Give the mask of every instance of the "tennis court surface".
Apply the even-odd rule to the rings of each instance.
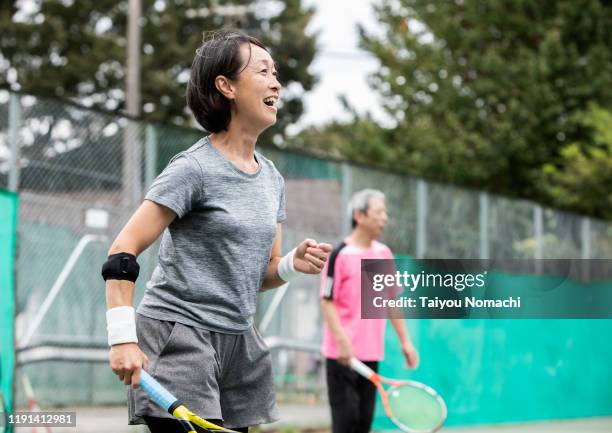
[[[607,433],[612,432],[612,417],[537,422],[488,426],[473,426],[457,428],[442,428],[441,432],[458,433]],[[145,426],[128,426],[126,422],[127,416],[125,407],[75,407],[60,409],[64,411],[77,411],[77,428],[53,428],[53,433],[149,433]],[[271,433],[275,431],[289,433],[307,432],[312,433],[322,433],[329,432],[329,412],[326,405],[280,405],[281,421],[271,425],[264,426],[262,430]],[[16,432],[32,432],[32,427],[15,429]],[[383,433],[391,433],[390,430]]]

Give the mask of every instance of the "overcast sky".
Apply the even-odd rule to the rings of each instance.
[[[347,117],[336,95],[345,93],[349,101],[361,112],[370,111],[375,118],[384,122],[385,116],[380,107],[377,95],[367,86],[367,75],[378,68],[378,62],[367,53],[358,49],[358,36],[356,28],[357,23],[361,23],[367,28],[376,31],[379,27],[374,18],[370,0],[303,0],[306,6],[315,5],[316,13],[308,30],[320,30],[319,43],[320,51],[311,66],[312,72],[319,76],[319,83],[305,98],[305,112],[298,126],[303,127],[309,124],[318,124],[326,122],[333,118],[343,119]]]

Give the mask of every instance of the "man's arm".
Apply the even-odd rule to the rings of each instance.
[[[419,363],[419,355],[410,338],[403,319],[399,317],[394,317],[393,308],[388,311],[392,317],[389,319],[399,340],[402,352],[406,360],[406,365],[410,368],[416,368]]]
[[[419,361],[419,355],[411,340],[407,329],[406,328],[405,323],[398,310],[394,308],[390,308],[387,310],[389,319],[399,340],[401,349],[405,359],[408,368],[417,368]],[[395,274],[396,270],[393,253],[388,249],[388,262],[391,266],[390,273]],[[401,293],[402,288],[398,286],[394,291],[394,297]]]
[[[333,300],[329,299],[321,299],[321,307],[324,319],[332,334],[336,342],[338,350],[338,362],[348,367],[350,366],[350,360],[353,356],[351,344],[342,326]]]

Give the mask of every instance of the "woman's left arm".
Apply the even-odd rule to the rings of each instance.
[[[320,273],[332,249],[332,245],[325,243],[318,243],[312,239],[306,239],[299,244],[295,249],[288,253],[286,257],[282,257],[282,225],[277,223],[275,237],[273,241],[268,267],[261,289],[263,291],[281,286],[287,282],[279,276],[278,268],[282,260],[290,260],[293,270],[301,273],[310,274],[316,274]]]

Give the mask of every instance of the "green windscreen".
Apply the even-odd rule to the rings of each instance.
[[[14,340],[14,309],[15,305],[14,278],[15,245],[16,235],[17,211],[18,204],[17,195],[0,189],[0,388],[7,407],[10,412],[13,402],[12,396],[14,361],[15,363]]]
[[[612,415],[612,347],[610,343],[612,320],[562,319],[490,319],[406,319],[405,323],[420,354],[420,365],[416,371],[408,370],[394,331],[388,324],[385,337],[385,358],[378,370],[383,376],[417,380],[435,388],[444,399],[448,408],[448,416],[445,426],[506,423],[569,418],[585,418]],[[529,285],[537,286],[546,275],[499,275],[505,279],[503,287],[514,287],[518,290]],[[394,430],[394,425],[387,418],[378,400],[373,429],[380,431]]]

